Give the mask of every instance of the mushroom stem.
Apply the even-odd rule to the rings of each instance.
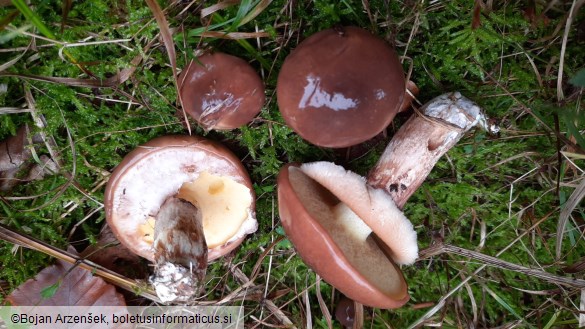
[[[372,232],[372,229],[353,211],[349,207],[346,203],[341,202],[332,208],[332,212],[338,224],[343,227],[350,227],[353,229],[349,232],[356,241],[366,241]]]
[[[488,120],[476,104],[456,91],[438,96],[427,103],[398,130],[377,163],[371,170],[367,178],[368,184],[373,187],[383,189],[390,194],[399,209],[402,209],[409,197],[415,192],[425,179],[441,156],[457,143],[467,131],[478,124],[491,133],[497,133],[499,129],[497,126],[488,124]]]
[[[154,249],[155,271],[150,280],[162,302],[186,302],[197,296],[206,273],[207,261],[207,246],[203,232],[201,213],[198,208],[189,202],[176,197],[170,197],[165,202],[157,214],[154,235]]]

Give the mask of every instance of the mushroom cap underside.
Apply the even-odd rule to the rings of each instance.
[[[382,308],[399,308],[409,300],[406,283],[399,268],[384,253],[376,244],[372,237],[357,242],[352,232],[353,227],[341,227],[336,225],[332,210],[340,200],[308,176],[297,165],[286,165],[280,172],[278,179],[278,202],[281,221],[287,235],[306,264],[324,279],[348,297],[365,305]]]
[[[176,194],[184,183],[194,181],[203,172],[230,178],[248,188],[251,198],[248,216],[239,227],[226,227],[226,230],[234,234],[226,243],[209,250],[208,259],[213,260],[235,249],[244,239],[246,234],[254,232],[257,227],[254,211],[255,207],[255,197],[251,181],[245,169],[237,157],[223,145],[195,136],[162,136],[154,139],[138,147],[127,155],[113,172],[106,187],[105,200],[106,219],[117,239],[125,246],[133,252],[151,261],[155,260],[152,242],[146,241],[141,233],[142,227],[155,217],[160,207],[167,198]]]

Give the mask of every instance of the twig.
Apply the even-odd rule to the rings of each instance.
[[[41,252],[58,259],[78,266],[89,271],[108,282],[134,293],[158,303],[162,303],[152,289],[146,285],[134,280],[131,280],[119,274],[92,262],[79,257],[66,251],[61,250],[37,239],[15,231],[1,224],[0,225],[0,239],[27,248]]]
[[[271,300],[264,299],[263,303],[266,308],[283,324],[290,328],[296,328],[291,320],[281,311],[279,307],[274,304]],[[252,281],[250,281],[247,277],[238,267],[234,266],[230,266],[230,269],[236,279],[242,284],[247,285],[251,285]]]
[[[409,329],[418,327],[435,314],[442,309],[445,305],[447,300],[454,294],[458,291],[474,277],[480,272],[484,270],[489,264],[483,264],[478,268],[469,276],[441,297],[434,307],[428,310],[424,315],[419,318],[413,323],[408,326]],[[539,225],[550,217],[553,213],[550,213],[545,216],[536,222],[529,228],[524,232],[518,236],[505,247],[496,254],[496,257],[498,257],[509,249],[514,245],[527,234],[537,227]],[[419,255],[426,255],[424,250],[419,253]],[[421,257],[419,256],[419,260],[425,257]]]
[[[585,288],[585,280],[560,276],[540,270],[527,267],[502,260],[498,258],[474,251],[447,244],[437,244],[421,251],[419,258],[428,258],[436,255],[445,253],[458,255],[476,260],[486,265],[495,267],[520,273],[530,276],[545,280],[545,281],[574,288],[583,289]]]

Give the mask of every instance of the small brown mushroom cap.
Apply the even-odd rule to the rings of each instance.
[[[215,129],[222,130],[234,129],[249,123],[260,111],[265,101],[264,86],[259,76],[247,62],[237,57],[221,53],[205,54],[190,62],[187,68],[182,71],[179,77],[181,97],[185,111],[207,130]]]
[[[334,214],[342,200],[310,176],[306,168],[295,165],[286,165],[280,172],[278,179],[278,196],[279,212],[285,232],[295,247],[299,255],[309,266],[325,280],[348,297],[365,305],[382,308],[398,308],[409,300],[406,283],[401,271],[376,243],[371,235],[366,239],[356,238],[356,232],[363,230],[366,224],[348,225]],[[412,226],[400,228],[387,223],[383,229],[387,232],[391,228],[405,233],[405,241],[396,241],[394,245],[412,243]],[[376,208],[378,201],[374,201],[372,208]],[[377,235],[384,235],[377,231]]]
[[[335,318],[341,323],[344,328],[353,328],[354,324],[355,316],[355,310],[354,301],[344,296],[342,296],[338,302],[335,312]]]
[[[355,27],[344,27],[340,29],[330,29],[319,32],[311,36],[298,45],[286,59],[278,76],[277,87],[278,106],[287,124],[304,139],[318,146],[339,148],[358,144],[373,137],[385,129],[402,106],[405,92],[405,83],[403,69],[395,52],[386,42],[363,29]]]
[[[255,197],[251,181],[245,169],[238,158],[230,151],[220,144],[195,136],[163,136],[152,140],[140,146],[128,154],[113,172],[107,184],[104,201],[107,221],[113,232],[120,242],[133,252],[151,261],[154,261],[154,251],[151,243],[146,242],[141,232],[141,227],[150,218],[154,218],[165,200],[176,194],[184,183],[194,181],[204,170],[211,174],[230,178],[247,187],[250,193],[252,202],[249,209],[249,217],[238,227],[226,227],[226,230],[231,230],[234,235],[229,241],[208,251],[208,259],[213,260],[226,254],[239,246],[247,234],[253,233],[257,227],[254,211],[255,207]]]

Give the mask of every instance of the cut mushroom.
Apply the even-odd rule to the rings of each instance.
[[[367,180],[332,163],[322,162],[300,165],[287,165],[281,170],[278,180],[279,209],[283,227],[302,259],[324,279],[350,298],[365,305],[383,308],[397,308],[408,302],[407,286],[402,274],[395,264],[411,264],[416,260],[418,251],[415,232],[412,225],[400,211],[408,198],[420,185],[439,158],[462,137],[465,132],[478,123],[495,133],[497,127],[487,127],[487,121],[476,104],[457,93],[451,93],[436,98],[424,106],[421,117],[414,117],[405,124],[394,137]]]
[[[183,104],[185,111],[207,130],[216,129],[220,130],[235,129],[248,123],[259,113],[265,101],[264,86],[259,76],[247,62],[237,57],[221,53],[202,55],[192,62],[180,73],[179,80],[181,84],[180,91]]]
[[[385,129],[401,108],[405,98],[405,85],[403,69],[395,52],[385,41],[360,28],[354,27],[343,27],[336,29],[330,29],[319,32],[304,40],[286,59],[278,76],[277,87],[278,106],[287,124],[304,139],[318,146],[339,148],[354,145],[370,139]]]
[[[402,274],[395,264],[385,256],[370,234],[372,230],[364,221],[366,216],[372,222],[382,215],[387,223],[378,234],[404,234],[406,241],[396,241],[396,245],[407,245],[415,248],[410,253],[416,255],[416,236],[410,222],[394,207],[391,199],[384,191],[368,188],[364,179],[333,164],[326,161],[303,166],[287,165],[281,171],[278,178],[278,193],[279,211],[283,227],[301,258],[325,280],[349,297],[367,305],[383,308],[396,308],[402,306],[408,299],[407,286]],[[330,191],[327,187],[339,184],[339,190],[345,190],[340,194]],[[360,215],[351,208],[355,206],[360,209]],[[356,182],[359,186],[350,186]]]
[[[164,203],[157,214],[154,232],[154,251],[155,271],[150,280],[162,302],[187,302],[198,295],[206,272],[207,264],[207,246],[203,231],[202,218],[202,211],[191,203],[176,197],[170,197]]]
[[[255,199],[251,181],[238,158],[226,148],[216,143],[195,136],[167,136],[154,139],[131,152],[114,171],[108,182],[105,196],[106,218],[111,229],[122,244],[135,253],[155,263],[162,270],[168,270],[169,266],[162,266],[163,261],[181,265],[189,271],[189,275],[201,279],[201,273],[195,270],[200,268],[202,253],[197,249],[206,244],[206,261],[210,261],[228,253],[241,244],[246,235],[255,232],[257,227],[254,211]],[[191,207],[189,211],[170,201],[179,198]],[[201,242],[189,241],[194,237],[201,237]],[[183,252],[187,254],[188,262],[182,257]],[[199,234],[199,224],[203,230],[203,234]],[[167,255],[163,256],[162,250],[166,250]],[[162,206],[171,203],[170,208]],[[176,214],[184,214],[178,219]]]
[[[457,92],[440,95],[428,102],[419,110],[419,114],[412,116],[399,130],[393,137],[377,163],[371,170],[368,176],[368,182],[371,186],[383,189],[390,194],[398,207],[402,208],[408,199],[418,188],[426,178],[439,159],[444,154],[460,140],[467,131],[478,124],[491,134],[497,133],[499,128],[489,122],[478,106],[473,102]]]

